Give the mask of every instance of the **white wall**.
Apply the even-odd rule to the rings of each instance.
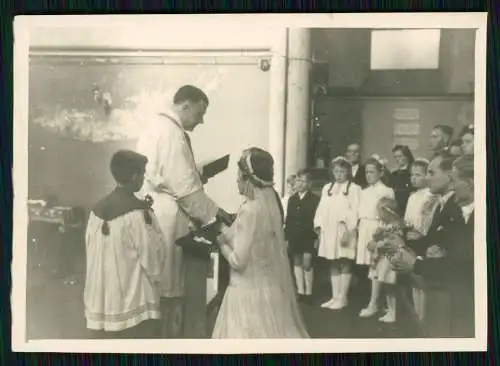
[[[222,49],[227,50],[250,49],[267,49],[273,47],[275,29],[269,28],[243,27],[224,23],[224,27],[214,25],[208,28],[186,22],[180,24],[148,24],[139,23],[125,26],[119,25],[75,26],[71,27],[65,25],[37,27],[31,32],[30,47],[110,48],[145,49]]]

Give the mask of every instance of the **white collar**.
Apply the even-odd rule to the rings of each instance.
[[[467,221],[470,216],[474,210],[474,202],[471,203],[467,205],[461,207],[462,213],[466,221]]]
[[[441,201],[441,202],[443,205],[444,206],[453,195],[454,193],[454,191],[451,191],[449,192],[444,195],[440,197]]]
[[[429,188],[427,187],[423,187],[425,188],[421,188],[414,192],[422,195],[432,195],[432,193],[431,193]]]
[[[451,191],[447,193],[446,194],[439,197],[439,203],[438,208],[441,212],[444,208],[444,207],[448,201],[454,193],[454,191]]]
[[[167,109],[166,111],[160,112],[160,116],[161,115],[164,117],[166,117],[173,121],[183,132],[186,132],[176,112],[171,109]]]
[[[307,191],[302,193],[298,192],[298,194],[300,199],[302,200],[305,196],[307,193]]]

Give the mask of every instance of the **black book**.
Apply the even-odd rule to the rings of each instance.
[[[202,172],[201,172],[204,179],[207,180],[224,171],[227,169],[229,162],[229,158],[230,156],[231,155],[227,154],[222,157],[212,161],[206,164],[202,167]]]

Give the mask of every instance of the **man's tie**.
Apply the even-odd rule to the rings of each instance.
[[[189,134],[186,132],[184,132],[184,135],[188,144],[190,150],[192,155],[194,156],[192,148],[191,141]]]
[[[192,149],[192,146],[190,137],[188,133],[184,131],[184,135],[188,145],[192,157],[193,163],[194,164],[196,165],[194,157],[194,153]],[[200,179],[203,185],[207,183],[207,179],[200,173],[199,172]]]

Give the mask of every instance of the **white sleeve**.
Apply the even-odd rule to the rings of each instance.
[[[231,246],[223,245],[223,254],[232,268],[237,271],[243,271],[247,264],[252,243],[255,239],[256,234],[258,230],[258,219],[256,211],[250,204],[240,211],[237,219],[234,224],[234,235],[232,235],[232,241]]]
[[[320,228],[323,226],[324,212],[327,198],[327,194],[326,192],[328,188],[327,188],[330,183],[327,183],[322,189],[322,191],[319,203],[315,214],[314,221],[314,228]]]
[[[393,189],[392,188],[388,188],[387,192],[386,197],[391,199],[395,199],[395,194]]]
[[[348,199],[349,203],[348,209],[346,213],[346,222],[348,230],[353,230],[357,227],[359,206],[360,204],[361,188],[357,185],[352,184],[350,188]]]
[[[407,223],[412,224],[411,219],[412,212],[414,203],[414,196],[412,193],[409,197],[407,204],[407,205],[404,216],[404,222]]]
[[[156,217],[150,209],[148,212],[152,220],[151,224],[147,224],[144,215],[144,211],[135,211],[133,215],[129,215],[129,220],[127,220],[127,229],[132,246],[137,252],[139,263],[144,270],[148,277],[155,281],[159,281],[165,258],[165,240]]]
[[[152,133],[147,136],[142,137],[138,143],[137,150],[148,157],[148,163],[146,169],[146,180],[157,190],[166,190],[177,199],[190,195],[190,194],[202,189],[202,183],[196,167],[192,160],[192,156],[181,130],[174,126],[169,126],[163,130]]]
[[[183,197],[178,200],[178,203],[187,214],[192,218],[194,218],[200,221],[205,225],[209,223],[213,219],[214,219],[219,209],[217,204],[210,199],[206,193],[202,189],[190,194],[190,195]]]

